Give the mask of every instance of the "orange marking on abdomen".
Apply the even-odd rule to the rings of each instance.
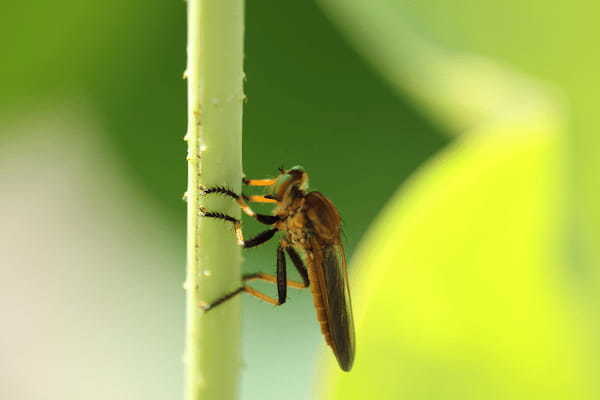
[[[313,302],[316,310],[317,315],[317,319],[320,324],[321,330],[326,342],[329,346],[333,348],[329,327],[327,316],[323,302],[322,294],[319,282],[313,269],[309,265],[308,270],[309,279],[311,283],[311,290],[313,298]]]

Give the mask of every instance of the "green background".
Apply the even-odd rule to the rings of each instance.
[[[354,398],[377,393],[382,398],[440,399],[594,398],[597,389],[591,383],[596,360],[597,246],[599,216],[597,188],[598,63],[593,16],[597,6],[586,2],[411,2],[321,1],[248,1],[246,21],[246,103],[244,119],[244,171],[249,178],[273,176],[279,166],[303,165],[311,176],[311,187],[328,195],[342,212],[348,255],[357,254],[351,265],[358,330],[357,366],[350,375],[337,372],[320,334],[308,292],[292,292],[288,305],[277,309],[251,298],[244,299],[244,348],[242,399],[313,398],[315,390],[328,393],[323,398]],[[6,318],[0,391],[2,398],[181,398],[183,335],[184,223],[186,92],[181,76],[185,65],[185,2],[85,2],[65,1],[56,3],[6,5],[0,19],[0,87],[0,174],[3,188],[2,221],[2,307]],[[274,270],[274,244],[247,251],[245,271]],[[245,221],[247,236],[261,229],[251,221]]]

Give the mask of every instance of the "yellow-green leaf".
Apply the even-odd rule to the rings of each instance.
[[[573,311],[575,304],[571,296],[567,269],[561,259],[560,237],[561,145],[562,135],[550,126],[525,125],[520,128],[499,129],[489,134],[464,136],[420,171],[395,197],[362,244],[353,262],[355,274],[353,298],[357,311],[357,351],[355,367],[350,373],[340,372],[334,362],[329,359],[322,389],[324,399],[527,399],[592,399],[585,351],[588,339],[584,323]]]

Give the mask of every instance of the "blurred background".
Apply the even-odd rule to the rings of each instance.
[[[397,1],[321,0],[248,2],[246,25],[246,102],[244,121],[244,167],[247,177],[275,176],[277,167],[302,164],[310,174],[312,187],[329,195],[343,215],[351,271],[358,339],[356,366],[350,374],[340,373],[323,341],[308,292],[293,291],[287,306],[275,309],[252,298],[244,298],[244,368],[241,399],[358,399],[372,396],[388,399],[595,399],[600,394],[594,381],[600,334],[597,326],[600,201],[598,193],[599,101],[596,6],[593,2],[460,2],[441,0],[423,3]],[[186,127],[185,56],[185,2],[89,2],[65,1],[54,3],[4,5],[0,20],[0,45],[4,49],[0,69],[0,316],[0,399],[155,399],[181,398],[184,313],[185,223],[186,148],[183,139]],[[274,243],[246,252],[245,271],[274,270]],[[247,220],[247,236],[261,229]]]

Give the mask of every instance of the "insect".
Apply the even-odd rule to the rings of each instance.
[[[276,275],[261,273],[248,274],[242,277],[243,286],[202,307],[207,311],[244,292],[277,306],[286,302],[287,286],[301,289],[310,287],[320,326],[326,342],[331,348],[342,370],[349,371],[353,365],[355,350],[355,336],[345,256],[341,238],[341,219],[337,210],[333,203],[318,191],[308,191],[308,175],[301,166],[296,166],[287,170],[280,168],[278,177],[273,179],[243,180],[245,185],[270,187],[270,194],[263,196],[251,196],[239,195],[224,187],[203,188],[203,194],[220,194],[233,198],[245,213],[271,228],[248,240],[244,240],[240,221],[230,216],[217,212],[201,209],[203,217],[222,219],[233,224],[239,244],[245,248],[257,246],[270,240],[278,232],[283,233],[277,249]],[[251,280],[262,280],[276,284],[278,297],[273,298],[247,285]],[[275,203],[272,215],[260,214],[256,213],[248,206],[247,202]],[[287,280],[286,262],[286,253],[300,275],[303,282],[299,282]]]

